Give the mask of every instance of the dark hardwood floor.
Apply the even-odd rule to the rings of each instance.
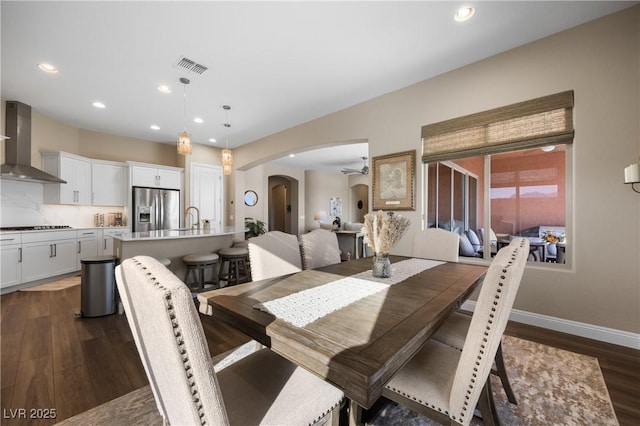
[[[125,316],[113,315],[96,318],[75,318],[74,313],[80,310],[80,285],[63,290],[47,292],[13,292],[0,298],[1,366],[1,391],[2,425],[16,425],[21,424],[44,425],[52,424],[137,389],[146,385],[147,380],[136,350]],[[511,322],[507,329],[507,334],[598,358],[611,396],[620,425],[640,425],[640,351]],[[249,340],[246,336],[223,324],[214,322],[210,317],[201,316],[212,355],[224,352]],[[56,419],[29,418],[45,416],[55,409]]]

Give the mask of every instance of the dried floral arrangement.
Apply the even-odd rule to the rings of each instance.
[[[368,244],[373,250],[376,255],[388,255],[390,251],[400,240],[410,226],[410,222],[407,218],[400,216],[385,214],[381,210],[376,213],[370,213],[365,216],[362,231],[364,235],[364,242]]]

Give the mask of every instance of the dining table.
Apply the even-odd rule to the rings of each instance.
[[[285,358],[324,379],[343,391],[350,404],[349,424],[359,424],[363,410],[371,407],[381,396],[384,386],[402,366],[412,358],[441,324],[482,282],[487,269],[484,265],[437,261],[390,255],[392,278],[374,278],[371,272],[372,258],[368,257],[269,279],[199,293],[200,311],[232,326]]]

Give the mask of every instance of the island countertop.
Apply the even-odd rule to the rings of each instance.
[[[117,239],[121,241],[137,241],[160,240],[210,237],[231,235],[240,233],[244,234],[246,229],[243,227],[223,227],[221,228],[211,228],[211,230],[193,229],[183,229],[161,230],[145,232],[134,232],[118,234],[113,235],[114,239]]]
[[[213,228],[207,231],[200,229],[181,229],[126,233],[114,235],[114,253],[119,261],[136,256],[143,255],[159,258],[167,258],[171,261],[170,270],[179,277],[183,277],[186,271],[184,266],[183,257],[188,254],[216,253],[219,249],[232,247],[234,238],[244,239],[245,227],[232,227]]]

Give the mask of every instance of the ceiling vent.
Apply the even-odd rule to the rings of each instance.
[[[185,57],[181,57],[174,63],[174,68],[183,71],[187,71],[191,73],[198,74],[202,74],[209,68],[205,66]]]

